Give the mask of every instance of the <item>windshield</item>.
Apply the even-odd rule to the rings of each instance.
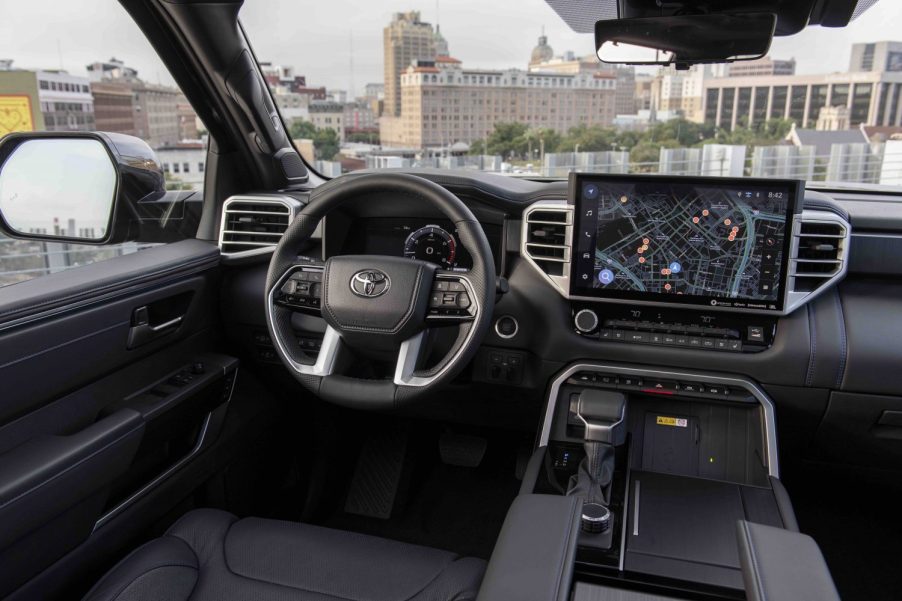
[[[285,1],[278,4],[251,0],[242,9],[241,18],[286,125],[301,155],[320,173],[329,177],[357,169],[400,168],[466,169],[529,177],[565,177],[570,171],[800,178],[813,182],[853,185],[902,183],[902,37],[893,30],[902,17],[902,3],[878,2],[844,29],[810,28],[792,37],[776,38],[767,57],[754,61],[692,67],[688,70],[603,64],[596,58],[593,35],[575,32],[549,4],[537,0],[485,2],[470,0],[442,4],[410,1],[398,5],[340,0],[315,5]]]

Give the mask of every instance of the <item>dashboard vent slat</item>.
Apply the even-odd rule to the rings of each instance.
[[[797,249],[792,261],[793,290],[798,293],[811,294],[826,286],[830,281],[843,275],[845,267],[849,232],[847,223],[840,220],[812,218],[810,212],[807,216],[803,213],[797,236]]]
[[[258,252],[275,246],[288,227],[295,215],[296,209],[289,199],[271,199],[240,197],[235,197],[226,201],[224,209],[219,244],[223,255],[233,255],[239,253]]]
[[[559,205],[537,207],[528,211],[525,216],[524,235],[524,249],[528,257],[542,270],[549,276],[562,277],[567,275],[569,271],[568,265],[571,259],[571,252],[570,241],[573,214],[571,208],[563,203]]]

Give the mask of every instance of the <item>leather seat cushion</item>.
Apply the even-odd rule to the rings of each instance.
[[[89,592],[84,601],[228,601],[232,600],[251,601],[466,601],[475,599],[485,568],[485,562],[472,558],[462,558],[449,552],[353,533],[297,523],[254,518],[240,519],[223,511],[204,509],[188,513],[163,536],[144,545],[124,559]]]

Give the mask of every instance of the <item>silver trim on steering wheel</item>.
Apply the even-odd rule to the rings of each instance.
[[[282,338],[282,332],[276,325],[273,313],[275,291],[279,290],[292,273],[299,270],[322,271],[318,269],[313,269],[305,265],[296,265],[286,270],[282,276],[267,294],[266,317],[271,327],[274,341],[283,358],[287,360],[295,371],[301,374],[322,377],[332,374],[341,344],[341,337],[335,329],[327,325],[323,340],[315,361],[312,365],[301,364],[292,359],[292,355],[287,352],[287,348]]]
[[[394,376],[394,384],[401,386],[420,387],[429,385],[435,380],[440,377],[454,365],[460,356],[470,345],[476,332],[476,328],[471,326],[463,342],[450,357],[445,360],[442,368],[432,375],[424,377],[414,375],[425,337],[426,331],[422,331],[403,342],[400,347]],[[458,280],[463,284],[472,302],[470,316],[465,320],[475,320],[481,309],[480,304],[469,279],[465,275],[437,273],[436,279]]]

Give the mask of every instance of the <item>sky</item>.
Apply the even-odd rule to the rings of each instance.
[[[574,33],[543,0],[445,0],[440,5],[434,0],[246,0],[240,15],[259,59],[295,67],[296,73],[306,75],[308,84],[333,89],[353,89],[359,95],[367,82],[382,82],[382,30],[395,11],[420,10],[423,21],[438,22],[452,54],[470,67],[495,68],[524,68],[543,27],[556,54],[571,50],[580,55],[595,53],[592,35]],[[12,59],[19,68],[63,68],[74,74],[85,74],[85,64],[115,56],[138,70],[140,77],[152,82],[173,83],[171,78],[138,28],[115,0],[81,0],[74,2],[55,0],[0,0],[0,59]],[[795,36],[775,39],[770,54],[776,58],[796,58],[798,74],[847,70],[851,43],[902,39],[902,1],[881,0],[845,30],[812,27]]]

